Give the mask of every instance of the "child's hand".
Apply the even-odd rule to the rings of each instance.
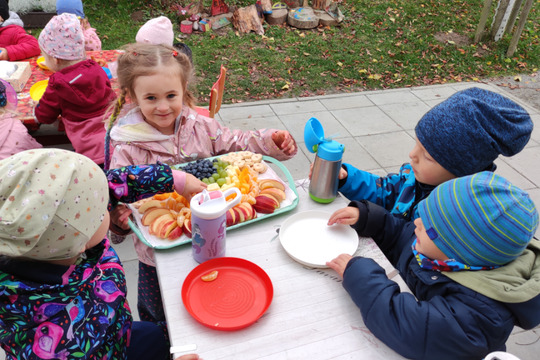
[[[341,168],[338,176],[339,180],[341,180],[347,177],[348,175],[347,171],[343,168]],[[311,179],[312,172],[313,166],[313,162],[312,164],[311,162],[310,167],[308,178]]]
[[[193,194],[198,193],[207,188],[207,184],[201,181],[193,175],[191,174],[186,173],[186,180],[184,190],[182,194],[188,201],[190,200]]]
[[[196,354],[187,354],[176,358],[175,360],[203,360]]]
[[[328,226],[335,224],[354,225],[358,221],[359,217],[359,209],[355,207],[349,207],[349,206],[338,210],[333,213],[328,221]]]
[[[129,228],[128,220],[132,212],[126,205],[122,204],[118,204],[110,213],[110,215],[111,223],[124,230],[128,230]]]
[[[336,258],[329,262],[326,262],[326,265],[335,271],[342,278],[343,278],[343,274],[348,263],[351,260],[352,256],[348,254],[341,254]]]
[[[278,130],[272,134],[272,139],[278,148],[283,151],[287,155],[294,155],[296,152],[297,146],[296,148],[296,143],[294,139],[288,131],[282,130]]]
[[[8,53],[6,49],[4,48],[0,48],[0,60],[9,60],[8,57]]]

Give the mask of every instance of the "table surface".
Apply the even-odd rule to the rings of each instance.
[[[39,81],[47,79],[54,73],[52,71],[43,69],[38,66],[36,60],[40,57],[38,56],[21,61],[26,61],[30,63],[31,75],[22,91],[18,93],[18,107],[17,105],[18,116],[23,123],[31,130],[37,129],[37,126],[34,120],[33,111],[35,104],[34,100],[30,96],[29,91],[33,84]],[[119,50],[105,50],[101,51],[87,51],[87,57],[97,61],[100,65],[105,66],[109,63],[115,61],[119,53]],[[114,89],[115,78],[113,79],[112,84]]]
[[[156,250],[155,254],[158,274],[172,346],[197,345],[196,353],[206,360],[221,359],[356,359],[404,359],[373,336],[363,322],[359,310],[342,287],[341,280],[332,269],[321,269],[304,266],[290,258],[281,245],[276,230],[290,215],[309,210],[323,210],[331,213],[347,204],[347,200],[340,196],[334,202],[325,205],[316,203],[309,198],[306,179],[296,182],[300,202],[295,210],[227,232],[227,251],[226,256],[244,258],[260,266],[269,276],[273,284],[274,296],[271,304],[266,313],[254,324],[241,330],[229,332],[210,329],[197,322],[186,310],[181,300],[181,288],[184,280],[190,271],[199,264],[191,257],[191,248],[189,244],[166,250]],[[386,270],[388,276],[399,284],[403,292],[409,290],[398,273],[371,239],[360,238],[357,254],[373,258]]]

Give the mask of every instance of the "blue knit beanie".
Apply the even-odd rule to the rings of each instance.
[[[513,101],[499,94],[479,88],[470,88],[465,90],[458,92],[426,113],[418,123],[415,129],[417,138],[431,156],[443,167],[457,177],[473,174],[487,169],[499,155],[512,156],[520,152],[528,142],[533,128],[532,120],[526,110]]]
[[[56,11],[57,15],[59,15],[63,13],[70,13],[82,18],[85,18],[85,16],[83,8],[82,0],[57,0],[56,5]]]
[[[515,259],[522,253],[533,236],[538,226],[539,218],[536,207],[526,192],[514,186],[502,177],[492,172],[485,171],[476,174],[447,181],[433,190],[429,197],[418,205],[419,214],[428,235],[442,252],[448,257],[466,265],[494,267],[504,265]]]

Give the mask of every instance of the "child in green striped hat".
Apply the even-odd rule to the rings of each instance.
[[[343,285],[361,311],[364,322],[374,335],[405,357],[419,359],[481,359],[491,352],[504,350],[506,341],[515,325],[525,329],[531,329],[540,324],[540,241],[534,237],[539,221],[538,211],[527,193],[513,185],[501,176],[486,171],[448,181],[438,186],[418,206],[419,217],[413,223],[396,217],[380,206],[368,201],[352,201],[349,206],[334,213],[328,224],[351,224],[360,236],[372,237],[401,275],[414,295],[401,292],[398,284],[388,278],[382,268],[371,259],[343,254],[326,264],[343,277]]]

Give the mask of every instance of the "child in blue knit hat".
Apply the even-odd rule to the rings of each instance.
[[[411,162],[403,165],[398,174],[390,174],[382,177],[356,168],[349,164],[344,164],[340,174],[339,191],[350,200],[368,200],[382,206],[396,216],[412,220],[418,217],[416,206],[422,199],[426,198],[434,187],[447,180],[484,171],[495,171],[494,161],[499,155],[512,156],[520,152],[528,142],[533,128],[532,120],[526,110],[513,101],[499,94],[479,88],[471,88],[458,92],[426,113],[418,123],[415,129],[417,139],[415,146],[409,154]]]
[[[356,214],[352,216],[344,209],[339,210],[330,219],[329,224],[340,223],[352,225],[360,236],[372,237],[401,275],[414,295],[400,292],[398,284],[388,279],[383,269],[372,259],[343,254],[326,264],[343,277],[343,285],[360,310],[365,324],[375,336],[404,357],[418,359],[481,359],[492,351],[504,351],[506,342],[515,324],[524,329],[530,329],[540,324],[540,241],[532,239],[538,227],[538,213],[528,194],[492,172],[486,171],[448,181],[440,185],[418,206],[419,216],[414,223],[392,215],[380,206],[365,200],[351,202],[348,208]]]

